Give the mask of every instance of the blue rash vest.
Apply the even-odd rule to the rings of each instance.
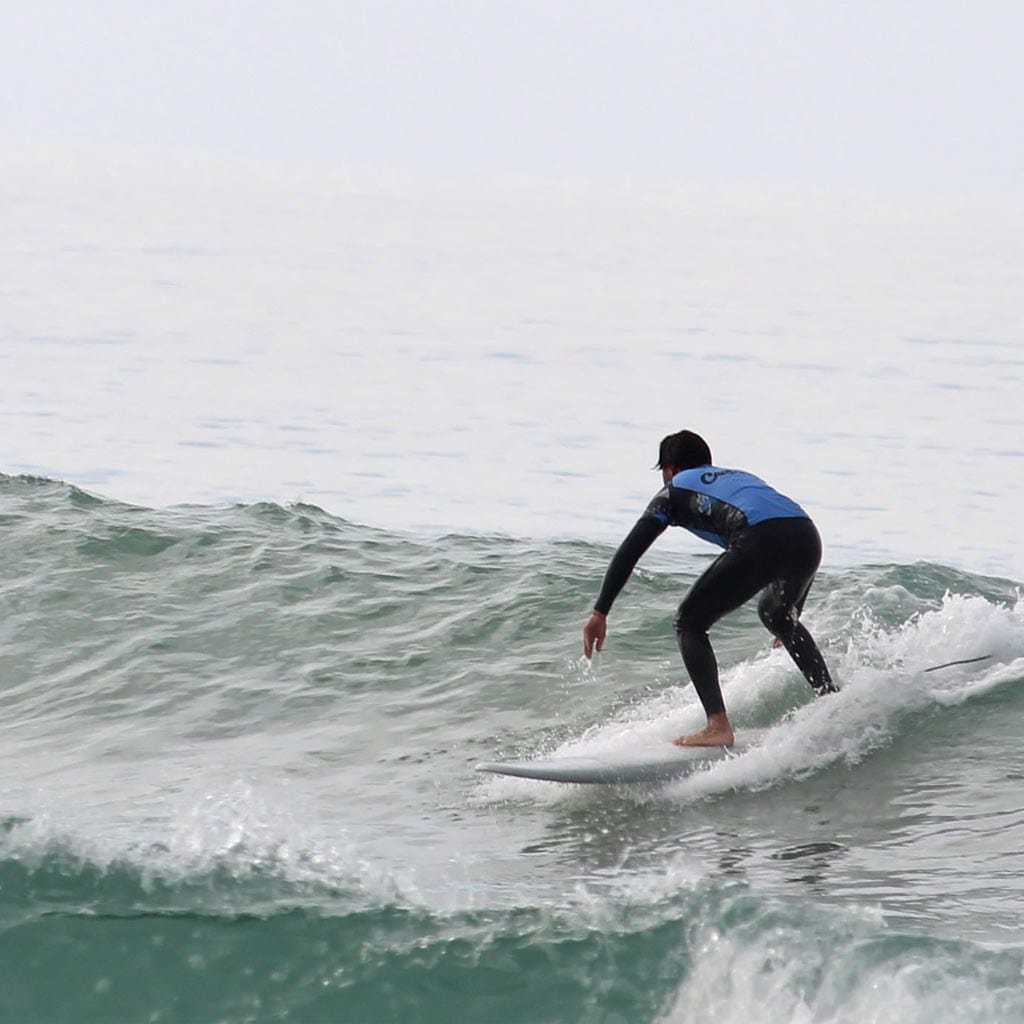
[[[705,465],[679,472],[651,501],[612,559],[594,607],[599,613],[607,614],[638,561],[658,536],[669,526],[683,527],[702,539],[727,549],[749,528],[770,520],[811,518],[798,504],[772,488],[759,478],[745,471]]]
[[[809,518],[806,512],[795,502],[772,488],[758,477],[745,471],[707,465],[680,471],[651,501],[642,518],[657,520],[664,527],[672,525],[683,527],[703,539],[726,549],[745,528],[767,520],[785,518]]]

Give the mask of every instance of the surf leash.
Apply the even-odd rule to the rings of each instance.
[[[970,664],[986,660],[993,656],[988,654],[982,656],[952,661],[924,669],[923,672],[931,672],[954,666]]]

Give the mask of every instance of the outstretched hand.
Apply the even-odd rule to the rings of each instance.
[[[606,616],[599,612],[594,611],[586,623],[583,631],[584,653],[587,658],[591,658],[595,648],[599,653],[602,649],[607,632]]]

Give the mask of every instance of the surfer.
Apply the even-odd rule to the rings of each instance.
[[[758,613],[762,623],[785,648],[818,696],[837,691],[820,651],[799,617],[821,559],[821,539],[809,515],[797,504],[748,472],[714,466],[708,444],[696,433],[685,429],[660,441],[658,464],[664,484],[611,559],[593,611],[584,627],[584,653],[588,659],[602,648],[607,632],[607,615],[640,558],[668,526],[680,526],[725,550],[696,581],[681,602],[674,623],[682,659],[707,716],[706,728],[673,741],[680,746],[732,746],[734,735],[721,692],[717,661],[707,633],[713,624],[760,593]]]

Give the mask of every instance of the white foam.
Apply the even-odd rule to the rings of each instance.
[[[71,871],[76,863],[105,872],[123,868],[138,873],[142,886],[187,884],[218,874],[243,882],[261,875],[292,884],[311,884],[345,891],[358,900],[376,904],[390,902],[415,888],[410,880],[361,850],[343,828],[323,825],[306,805],[289,795],[241,779],[181,795],[157,817],[151,815],[148,820],[102,820],[93,812],[54,805],[13,822],[0,833],[0,856],[15,858],[30,867],[37,867],[53,855],[67,860]]]
[[[990,602],[983,597],[947,594],[938,605],[915,613],[895,630],[881,627],[866,608],[855,619],[856,630],[843,655],[829,657],[843,690],[822,700],[813,700],[785,652],[776,649],[722,672],[723,692],[738,733],[757,725],[765,707],[790,706],[770,729],[758,731],[755,747],[663,788],[662,793],[675,800],[698,799],[736,789],[758,789],[808,775],[837,763],[853,764],[895,740],[907,713],[933,704],[952,705],[1022,679],[1024,668],[1024,597],[1009,605]],[[587,729],[583,734],[542,753],[546,756],[603,755],[665,743],[704,724],[703,712],[691,687],[671,687],[618,713],[611,721]],[[528,800],[546,804],[579,803],[601,798],[601,787],[583,789],[521,779],[495,778],[483,783],[477,796],[484,802]],[[985,660],[926,672],[933,665],[988,655]]]
[[[699,1018],[713,1020],[718,1024],[747,1024],[751,1021],[785,1021],[789,1024],[845,1024],[849,1022],[891,1022],[930,1024],[971,1021],[1019,1020],[1024,1008],[1022,992],[995,957],[981,948],[932,943],[925,949],[851,916],[814,929],[801,929],[783,921],[772,928],[751,929],[740,939],[735,929],[728,934],[708,927],[694,955],[693,967],[671,1007],[658,1024],[687,1024]]]

